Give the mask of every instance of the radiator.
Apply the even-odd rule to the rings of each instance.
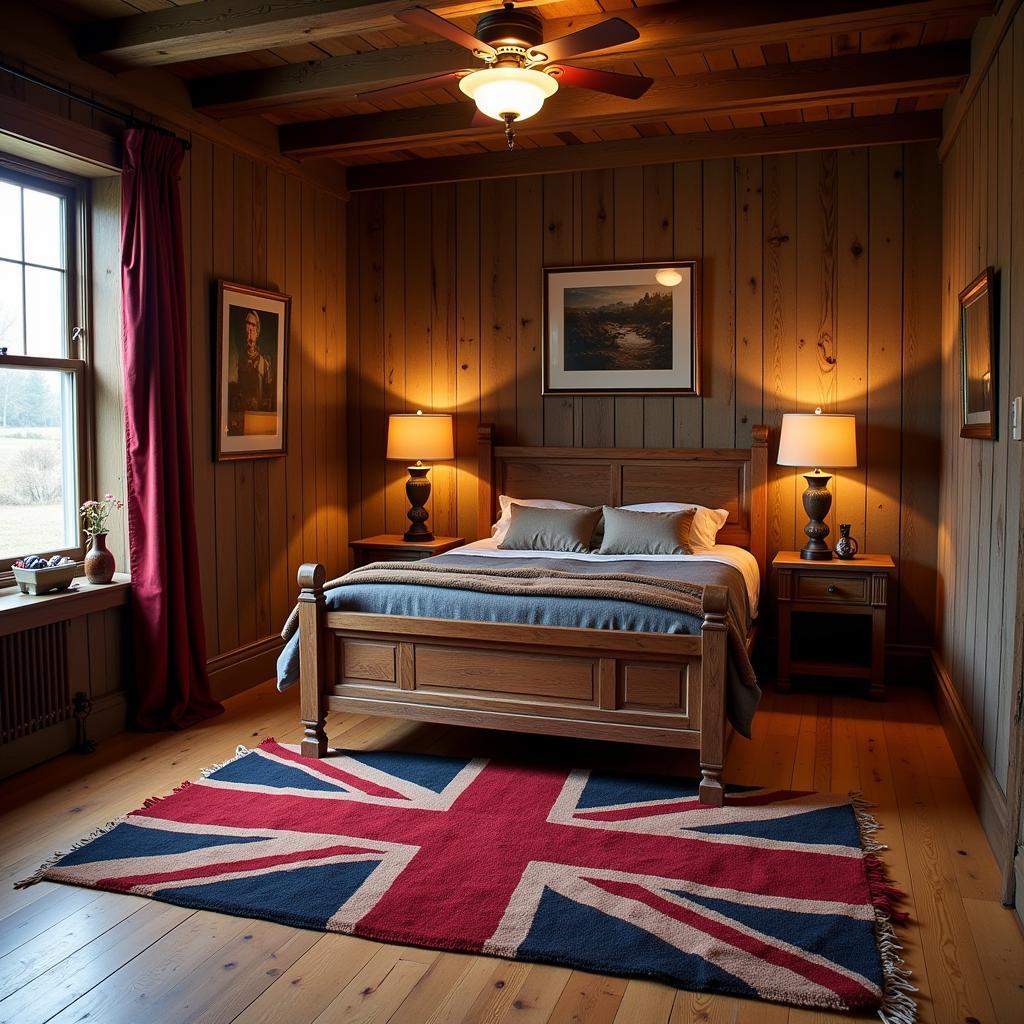
[[[68,719],[73,715],[68,683],[67,640],[67,623],[57,622],[0,637],[0,743],[6,744]]]

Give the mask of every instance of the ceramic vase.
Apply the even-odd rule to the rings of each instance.
[[[106,546],[107,533],[99,533],[91,536],[91,543],[84,560],[84,567],[86,578],[90,584],[106,584],[111,582],[115,571],[115,560],[113,555]]]
[[[834,553],[837,558],[844,560],[850,560],[855,557],[859,549],[858,542],[850,536],[851,524],[840,524],[840,537],[835,545]]]

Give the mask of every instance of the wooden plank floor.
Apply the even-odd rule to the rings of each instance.
[[[17,892],[10,884],[83,834],[231,756],[237,743],[254,745],[269,735],[287,743],[298,740],[297,694],[279,695],[266,683],[230,701],[224,717],[181,734],[115,736],[90,757],[65,756],[4,783],[5,808],[0,825],[0,1023],[206,1024],[334,1024],[338,1022],[429,1024],[613,1024],[819,1024],[852,1019],[750,1001],[693,994],[653,983],[598,976],[559,968],[408,948],[171,907],[157,902],[45,883]],[[911,925],[903,930],[906,955],[919,987],[922,1022],[1021,1021],[1024,1004],[1024,939],[1013,915],[999,906],[997,870],[927,694],[908,688],[881,705],[850,697],[768,694],[751,741],[733,738],[728,777],[738,783],[838,790],[862,789],[873,802],[891,850],[885,855],[897,883],[910,894]],[[380,719],[332,716],[328,730],[335,746],[568,759],[579,765],[693,773],[696,765],[663,751],[409,724]]]

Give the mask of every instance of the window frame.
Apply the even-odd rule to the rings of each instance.
[[[72,371],[75,382],[75,416],[78,499],[79,505],[91,493],[94,481],[94,427],[89,310],[89,181],[70,174],[0,153],[0,179],[25,187],[61,195],[65,204],[65,283],[68,333],[66,355],[61,357],[36,356],[16,354],[0,355],[0,366],[29,367],[38,369]],[[70,557],[79,563],[83,562],[86,548],[84,535],[79,528],[77,544],[48,553]],[[18,556],[10,557],[0,554],[0,588],[13,582],[12,563]]]

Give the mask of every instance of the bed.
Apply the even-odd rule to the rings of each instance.
[[[327,587],[324,566],[310,562],[299,569],[298,632],[279,665],[279,683],[291,682],[297,669],[305,756],[322,757],[327,753],[326,715],[332,710],[450,724],[695,749],[700,753],[699,800],[720,807],[727,735],[727,694],[735,689],[728,646],[736,646],[736,622],[743,618],[740,643],[749,652],[757,632],[756,603],[764,584],[766,555],[767,427],[756,426],[750,449],[687,449],[655,450],[494,447],[492,426],[479,428],[477,542],[417,566],[440,580],[430,563],[449,573],[521,564],[488,541],[500,493],[519,499],[551,498],[591,505],[622,505],[665,500],[695,501],[730,513],[718,536],[719,559],[711,552],[685,571],[699,578],[694,615],[675,617],[681,631],[653,614],[619,622],[612,608],[595,606],[566,626],[543,601],[492,596],[484,612],[468,602],[437,614],[419,600],[425,592],[385,587],[387,603],[351,600],[357,589],[350,586],[342,601]],[[679,575],[675,567],[646,566],[628,555],[630,578]],[[602,574],[606,567],[575,555],[572,570]],[[745,617],[736,611],[738,591],[746,590],[752,608]],[[558,576],[561,564],[544,560],[544,576]]]

